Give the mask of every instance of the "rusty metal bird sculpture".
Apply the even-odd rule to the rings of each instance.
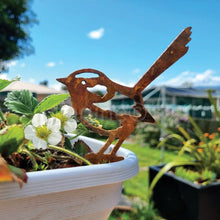
[[[93,163],[113,162],[122,160],[124,158],[116,155],[116,153],[123,142],[134,130],[138,122],[147,122],[154,123],[155,121],[145,108],[142,95],[142,91],[156,78],[163,72],[180,58],[188,52],[188,47],[185,45],[192,39],[190,38],[191,32],[191,27],[185,28],[147,71],[137,83],[132,87],[123,86],[112,81],[103,73],[94,69],[83,69],[75,71],[65,78],[59,78],[58,81],[66,85],[70,94],[72,105],[75,111],[76,116],[81,123],[89,129],[101,135],[109,136],[108,137],[107,141],[97,153],[90,153],[86,155],[86,159],[90,160]],[[127,114],[118,114],[109,110],[104,110],[95,105],[95,103],[103,103],[113,98],[116,92],[118,92],[134,100],[135,105],[133,107],[139,114],[138,116]],[[96,127],[89,123],[87,119],[84,118],[84,110],[89,109],[97,115],[111,119],[120,121],[121,126],[112,130],[106,130],[100,127]],[[87,90],[97,85],[101,85],[106,87],[107,91],[104,96],[100,96]],[[79,77],[79,75],[83,73],[93,73],[98,75],[98,77],[88,78]],[[106,154],[104,153],[110,145],[115,139],[118,139],[110,153]]]

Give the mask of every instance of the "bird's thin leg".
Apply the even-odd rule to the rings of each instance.
[[[121,145],[124,141],[126,139],[119,139],[116,143],[114,147],[110,153],[111,157],[111,158],[115,157],[116,154]]]
[[[110,135],[106,142],[97,153],[97,155],[99,155],[104,154],[104,153],[110,145],[115,139],[115,136],[110,134]]]

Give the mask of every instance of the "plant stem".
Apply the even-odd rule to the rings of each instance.
[[[72,140],[84,134],[85,132],[86,131],[81,131],[80,133],[72,137],[69,137],[70,140]]]
[[[2,112],[0,108],[0,118],[4,123],[5,120],[3,112]]]
[[[60,151],[61,151],[75,157],[81,160],[88,165],[92,165],[92,163],[79,155],[73,152],[68,150],[61,147],[56,146],[52,145],[48,145],[49,148],[54,149]]]
[[[44,163],[48,165],[48,161],[44,158],[33,152],[30,153],[35,157],[39,159]]]
[[[34,157],[30,151],[24,148],[23,147],[22,152],[29,156],[31,162],[33,166],[33,170],[36,171],[38,169],[38,165]]]

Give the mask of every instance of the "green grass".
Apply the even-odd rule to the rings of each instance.
[[[160,216],[158,214],[157,209],[156,211],[152,204],[151,204],[146,207],[138,207],[137,206],[136,211],[131,212],[127,211],[121,212],[123,211],[114,210],[109,217],[108,220],[162,220]]]
[[[159,149],[151,148],[147,146],[142,147],[138,144],[132,143],[130,144],[123,144],[122,148],[123,147],[130,150],[135,153],[137,157],[139,162],[139,166],[140,170],[138,174],[134,177],[124,182],[124,190],[126,195],[130,197],[138,197],[143,200],[147,201],[148,191],[148,167],[152,165],[157,165],[162,163],[161,158],[161,149]],[[164,163],[171,161],[176,155],[173,151],[165,151],[164,154]]]

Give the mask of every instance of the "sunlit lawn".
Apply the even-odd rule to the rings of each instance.
[[[124,182],[124,186],[125,194],[129,196],[130,197],[136,197],[136,196],[143,200],[146,200],[148,189],[147,191],[148,183],[148,167],[152,165],[162,164],[161,163],[161,149],[157,149],[151,148],[147,146],[141,146],[138,144],[133,143],[129,144],[123,144],[123,147],[128,149],[135,153],[137,156],[139,163],[140,172],[134,177]],[[176,155],[174,152],[170,151],[165,151],[164,154],[164,161],[165,163],[172,160]]]

